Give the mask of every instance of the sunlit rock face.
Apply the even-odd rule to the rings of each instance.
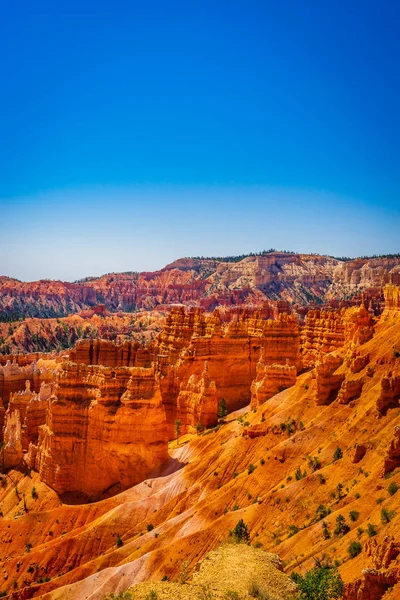
[[[44,481],[59,493],[67,491],[79,491],[90,496],[95,496],[119,482],[124,488],[138,483],[161,465],[167,459],[167,434],[165,413],[157,379],[152,369],[121,367],[84,366],[73,363],[65,363],[57,378],[57,387],[54,395],[50,397],[46,423],[40,429],[35,466]]]

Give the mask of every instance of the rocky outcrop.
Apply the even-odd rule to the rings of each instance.
[[[4,404],[7,406],[10,398],[10,394],[25,389],[26,383],[24,383],[28,380],[33,389],[38,389],[40,385],[40,370],[35,361],[24,366],[20,366],[15,358],[12,362],[8,360],[4,366],[0,365],[0,395],[3,399]]]
[[[218,402],[215,382],[210,380],[208,373],[208,364],[206,360],[202,375],[192,374],[186,383],[182,381],[177,401],[177,418],[181,423],[181,433],[194,433],[196,430],[196,426],[205,427],[209,427],[217,424],[218,414]]]
[[[9,410],[19,412],[22,429],[22,444],[24,452],[27,451],[30,443],[37,443],[38,437],[38,428],[46,422],[46,413],[48,406],[48,401],[54,390],[54,383],[47,384],[42,382],[39,393],[33,392],[30,387],[30,381],[26,380],[26,390],[13,393],[10,397]]]
[[[360,350],[356,349],[357,350],[353,351],[351,356],[349,359],[349,367],[352,373],[354,374],[358,373],[362,370],[368,365],[370,361],[370,357],[368,353],[363,355]]]
[[[161,391],[167,414],[167,419],[171,424],[177,418],[176,400],[180,390],[180,383],[188,380],[192,374],[201,375],[205,361],[208,361],[208,371],[210,380],[215,382],[218,400],[225,398],[230,411],[244,406],[250,399],[250,386],[256,375],[256,369],[262,348],[265,363],[294,366],[297,371],[301,368],[299,337],[299,327],[294,317],[286,314],[279,314],[276,320],[264,319],[257,313],[244,311],[235,314],[232,320],[223,323],[218,310],[208,316],[200,309],[185,309],[181,307],[172,310],[166,318],[165,325],[158,339],[150,349],[154,356],[157,367],[161,374]]]
[[[4,469],[9,469],[21,464],[23,456],[21,424],[20,415],[18,410],[12,410],[8,409],[5,416],[4,435],[4,443],[2,451],[2,465]]]
[[[366,308],[363,301],[361,305],[353,307],[345,311],[343,316],[345,341],[347,342],[352,341],[357,345],[362,345],[372,338],[374,331],[374,325],[375,321],[374,318]]]
[[[71,350],[69,355],[70,361],[80,364],[110,366],[108,367],[123,366],[151,367],[151,357],[147,349],[137,342],[125,342],[121,344],[116,344],[109,340],[97,339],[84,339],[78,341],[73,349]]]
[[[340,388],[345,377],[344,373],[336,373],[336,370],[342,365],[343,360],[340,356],[333,354],[328,354],[316,367],[316,401],[318,405],[328,404],[333,398],[335,394]]]
[[[338,397],[338,402],[341,404],[348,404],[352,400],[359,397],[362,391],[364,380],[363,382],[363,378],[353,379],[348,378],[343,381],[339,390]]]
[[[301,335],[301,348],[303,361],[306,366],[314,366],[325,355],[341,348],[346,342],[353,341],[355,346],[360,346],[372,338],[374,330],[374,317],[366,308],[362,298],[362,305],[334,310],[311,310],[307,313]]]
[[[302,358],[306,366],[314,366],[321,358],[324,355],[342,347],[345,343],[344,322],[343,318],[346,309],[336,311],[330,310],[313,310],[309,311],[305,318],[305,323],[302,330],[301,341]]]
[[[374,538],[370,539],[366,545],[366,554],[371,560],[372,566],[368,568],[363,569],[361,578],[345,585],[343,596],[343,600],[379,600],[383,597],[387,590],[400,582],[400,569],[397,559],[400,554],[400,543],[392,536],[386,536],[380,543]]]
[[[400,281],[398,281],[398,285],[390,284],[385,286],[384,290],[385,306],[385,314],[395,313],[400,311]]]
[[[45,425],[40,427],[35,464],[42,480],[61,494],[67,491],[79,491],[92,497],[119,483],[125,488],[141,481],[167,459],[167,435],[165,413],[158,383],[153,370],[141,368],[89,366],[65,363],[57,378],[57,388],[49,400],[49,406]]]
[[[395,407],[399,405],[400,395],[400,375],[394,374],[390,372],[387,377],[383,377],[381,381],[381,391],[376,403],[377,410],[381,413],[385,413],[387,409],[391,407]]]
[[[352,455],[352,463],[356,463],[360,462],[365,455],[367,451],[367,448],[365,444],[356,444]]]
[[[400,426],[396,426],[395,428],[393,437],[385,454],[383,472],[383,476],[392,471],[400,466]]]
[[[257,365],[257,375],[251,386],[251,409],[258,408],[264,402],[277,393],[295,384],[297,375],[297,371],[295,365],[283,364],[265,364],[264,352],[262,348],[260,359]]]

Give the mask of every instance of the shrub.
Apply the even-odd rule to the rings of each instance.
[[[358,538],[362,538],[361,537],[364,532],[363,528],[359,527],[357,529],[357,534]]]
[[[358,518],[359,516],[359,512],[354,510],[351,510],[349,513],[349,517],[351,521],[355,522]]]
[[[316,510],[316,514],[317,520],[319,520],[323,519],[331,513],[331,510],[325,506],[320,504]]]
[[[38,494],[36,489],[34,486],[31,491],[31,495],[33,499],[37,499],[38,498]]]
[[[259,600],[269,600],[269,595],[265,589],[256,582],[252,581],[249,587],[248,592],[248,593],[250,597],[255,598]]]
[[[209,586],[203,585],[202,584],[200,591],[198,595],[198,600],[212,600],[214,599],[214,595],[210,589]]]
[[[175,427],[175,430],[176,438],[179,438],[181,431],[181,420],[177,419],[176,419],[174,423]]]
[[[388,493],[392,496],[397,492],[399,488],[398,484],[394,481],[390,483],[388,487]]]
[[[256,468],[254,464],[250,464],[248,468],[248,473],[249,475],[253,473],[254,472]]]
[[[308,463],[309,467],[311,470],[311,472],[314,472],[321,468],[321,464],[319,458],[316,456],[313,457],[309,456],[308,459]]]
[[[218,410],[217,415],[218,413],[218,418],[222,419],[227,416],[228,412],[228,407],[225,399],[223,398],[220,399],[218,406]]]
[[[150,523],[150,524],[147,525],[147,531],[149,532],[153,530],[154,529],[154,525]]]
[[[323,476],[320,472],[317,476],[320,484],[322,485],[326,483],[326,480],[324,476]]]
[[[260,459],[260,464],[263,466],[265,463],[265,459],[263,458]]]
[[[352,541],[349,546],[348,548],[348,552],[351,558],[353,558],[360,554],[362,550],[362,546],[360,542],[356,541]]]
[[[179,583],[183,584],[187,583],[187,582],[189,578],[189,563],[186,561],[184,561],[181,566],[181,571],[179,577]]]
[[[298,526],[294,525],[289,525],[289,537],[291,537],[298,533],[299,529],[300,530]]]
[[[233,590],[227,590],[224,596],[224,600],[240,600],[240,596],[238,592]]]
[[[302,473],[301,468],[300,466],[296,469],[295,474],[295,478],[297,481],[302,479],[306,477],[307,476],[307,472],[306,470],[303,472]]]
[[[339,482],[336,489],[336,495],[338,502],[343,498],[343,493],[342,495],[343,488],[343,484]]]
[[[367,527],[367,533],[369,537],[373,537],[378,534],[377,530],[377,526],[373,524],[369,523]]]
[[[159,596],[157,592],[155,590],[151,590],[147,595],[146,593],[145,600],[158,600]]]
[[[236,525],[232,533],[233,537],[234,538],[236,542],[244,542],[248,543],[250,539],[250,536],[248,528],[243,519],[240,519]]]
[[[119,533],[116,536],[116,545],[117,547],[121,547],[123,545],[123,541]]]
[[[335,462],[343,457],[343,452],[340,447],[337,447],[334,452],[333,457],[333,461]]]
[[[381,504],[384,500],[384,499],[383,497],[379,497],[376,501],[377,504]]]
[[[346,523],[345,518],[340,513],[336,519],[336,526],[334,532],[335,535],[345,535],[350,529],[348,525]]]
[[[328,525],[325,520],[324,522],[323,520],[322,525],[323,536],[325,540],[330,539],[331,536]]]
[[[361,497],[360,493],[356,492],[355,494],[355,498],[358,499]]]
[[[381,520],[382,524],[386,524],[390,522],[394,515],[395,514],[394,511],[390,511],[385,508],[382,508],[381,511]]]
[[[297,573],[292,573],[291,577],[297,585],[299,591],[298,600],[335,600],[341,598],[343,589],[343,582],[341,577],[336,568],[332,568],[325,565],[316,567],[307,572],[304,576]]]

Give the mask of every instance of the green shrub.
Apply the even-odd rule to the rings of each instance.
[[[158,594],[155,590],[151,590],[147,595],[146,593],[145,600],[157,600],[159,599],[159,595]]]
[[[390,511],[385,508],[382,508],[381,511],[381,520],[382,524],[386,524],[390,522],[395,514],[394,511]]]
[[[333,461],[335,462],[343,457],[343,452],[340,447],[337,447],[334,452],[333,457]]]
[[[339,514],[336,519],[336,526],[334,532],[335,535],[345,535],[350,529],[348,525],[346,523],[345,519],[343,515]]]
[[[31,491],[31,495],[33,499],[37,499],[38,498],[38,494],[36,489],[34,486]]]
[[[376,525],[369,523],[367,527],[367,533],[369,537],[374,537],[378,533]]]
[[[316,567],[307,572],[304,576],[297,573],[292,573],[291,577],[298,587],[299,592],[297,596],[298,600],[335,600],[341,598],[343,589],[343,582],[341,577],[336,568],[326,566]]]
[[[147,527],[147,531],[149,532],[153,530],[154,529],[154,525],[152,524],[148,524]]]
[[[238,592],[233,590],[227,590],[224,596],[224,600],[240,600],[240,596]]]
[[[289,528],[289,537],[291,537],[298,533],[300,529],[298,526],[294,525],[289,525],[288,530]]]
[[[327,507],[323,505],[319,505],[317,509],[316,510],[316,514],[317,520],[319,520],[323,519],[328,516],[331,512],[330,508],[327,508]]]
[[[326,483],[326,480],[324,476],[323,476],[320,472],[317,476],[320,484],[322,485]]]
[[[269,600],[269,595],[265,589],[256,582],[252,581],[249,586],[248,593],[250,597],[255,598],[259,600]]]
[[[253,473],[255,471],[256,467],[254,464],[250,464],[248,468],[248,473],[249,475]]]
[[[123,541],[119,533],[116,536],[116,545],[117,547],[121,547],[123,545]]]
[[[359,512],[354,510],[351,510],[349,513],[349,517],[351,521],[355,522],[358,518],[359,516]]]
[[[316,456],[313,457],[309,456],[308,459],[308,463],[309,467],[311,470],[311,472],[314,472],[321,468],[321,464],[319,458]]]
[[[388,493],[392,496],[397,492],[399,488],[398,484],[394,481],[390,483],[388,487]]]
[[[250,539],[250,534],[247,526],[243,520],[244,519],[240,519],[237,523],[232,533],[232,535],[235,541],[241,543],[239,542],[244,542],[248,543]]]
[[[296,469],[295,474],[295,479],[298,481],[306,477],[307,476],[307,472],[306,469],[303,473],[301,470],[301,468],[300,466]]]
[[[331,536],[328,525],[325,520],[324,522],[323,520],[322,525],[323,536],[325,540],[330,539]]]
[[[362,550],[362,546],[360,542],[356,541],[352,541],[349,546],[348,548],[348,552],[351,558],[353,558],[360,554]]]
[[[220,399],[218,406],[218,418],[221,419],[225,418],[227,416],[228,412],[228,407],[225,399],[223,398]]]

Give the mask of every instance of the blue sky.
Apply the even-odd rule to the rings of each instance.
[[[0,273],[28,280],[44,277],[70,279],[112,271],[156,269],[180,256],[237,254],[271,247],[344,255],[399,251],[400,202],[399,39],[396,28],[400,15],[400,3],[353,0],[329,2],[314,1],[168,2],[103,1],[32,2],[13,0],[0,4],[0,208],[3,224],[0,242]]]

